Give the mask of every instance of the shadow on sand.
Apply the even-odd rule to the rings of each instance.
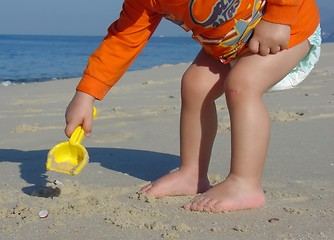
[[[179,165],[179,157],[175,155],[150,151],[114,148],[86,148],[90,156],[89,162],[95,162],[108,169],[127,174],[133,177],[147,181],[152,181],[178,167]],[[20,168],[20,175],[22,179],[31,185],[22,189],[23,192],[29,195],[35,194],[38,189],[44,191],[38,195],[45,197],[53,197],[58,195],[57,189],[46,189],[47,178],[45,165],[48,152],[48,150],[41,150],[25,151],[14,149],[0,149],[0,162],[11,162],[18,163]]]

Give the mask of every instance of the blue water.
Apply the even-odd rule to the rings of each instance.
[[[87,61],[92,52],[98,47],[103,37],[99,36],[43,36],[9,35],[0,35],[0,84],[5,85],[30,82],[43,81],[76,77],[80,77],[87,63]],[[165,64],[175,64],[183,62],[191,62],[201,47],[190,37],[152,37],[150,41],[145,48],[132,65],[129,70],[137,70],[146,69]]]

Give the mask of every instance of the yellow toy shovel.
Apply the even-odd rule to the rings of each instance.
[[[72,175],[76,175],[80,173],[89,160],[89,156],[87,151],[81,143],[84,137],[84,131],[82,126],[78,126],[72,134],[70,138],[67,142],[62,142],[56,145],[49,151],[47,159],[46,168],[48,170],[64,173]],[[96,110],[94,106],[94,110],[93,117],[95,118],[96,114]]]

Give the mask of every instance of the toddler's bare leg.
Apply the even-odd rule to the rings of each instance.
[[[225,81],[225,91],[231,122],[231,131],[232,141],[230,174],[223,182],[211,188],[203,194],[197,197],[190,203],[185,206],[186,209],[197,211],[218,212],[238,210],[260,207],[265,203],[265,198],[261,184],[261,177],[269,141],[270,129],[270,119],[264,103],[262,97],[265,91],[272,85],[277,82],[290,72],[299,61],[306,55],[309,50],[309,43],[306,41],[290,49],[282,51],[275,55],[262,56],[249,54],[240,58],[227,77]]]
[[[180,153],[181,165],[179,169],[168,174],[162,177],[156,181],[143,187],[141,191],[151,196],[160,197],[168,195],[189,195],[203,192],[209,189],[210,185],[207,174],[213,142],[216,135],[217,127],[217,120],[215,100],[223,94],[223,77],[229,72],[230,67],[223,64],[207,55],[204,51],[201,51],[193,63],[186,72],[183,77],[181,90],[182,98],[182,104],[180,124]]]

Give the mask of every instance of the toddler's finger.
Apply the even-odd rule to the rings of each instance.
[[[87,120],[89,121],[84,121],[83,125],[82,125],[85,135],[86,136],[88,136],[86,137],[90,136],[92,129],[92,119]]]
[[[264,45],[260,45],[260,52],[259,50],[260,54],[260,55],[264,56],[268,56],[266,55],[270,54],[270,48],[268,46]]]
[[[257,54],[259,52],[259,48],[260,44],[259,41],[255,40],[257,39],[252,38],[249,43],[249,47],[248,45],[250,51],[255,54]]]
[[[70,138],[72,134],[77,126],[76,126],[73,124],[69,124],[71,123],[67,124],[64,130],[66,136]]]
[[[275,46],[270,48],[270,52],[271,54],[275,54],[281,51],[281,50],[280,46]]]

